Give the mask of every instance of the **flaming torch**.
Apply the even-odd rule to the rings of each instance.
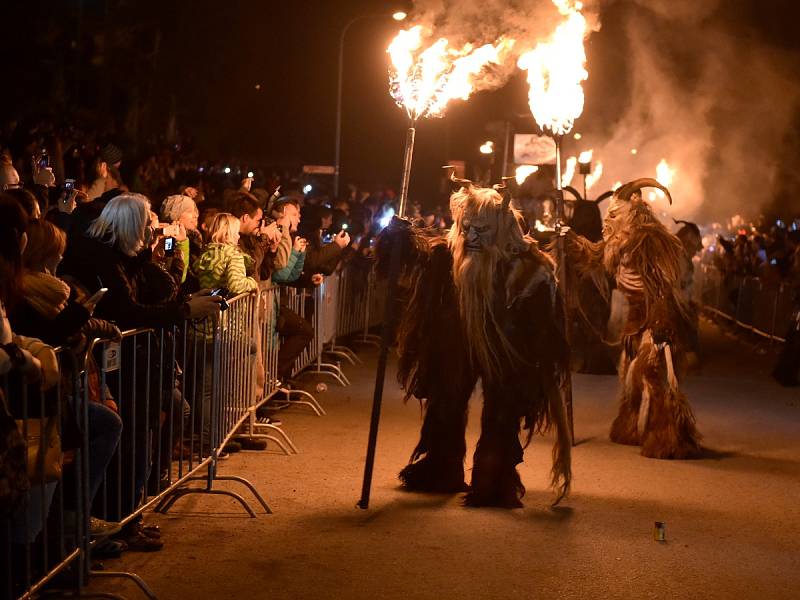
[[[406,141],[398,212],[387,228],[408,226],[401,219],[405,216],[417,121],[421,118],[442,116],[448,103],[454,99],[467,99],[474,90],[481,72],[490,64],[502,64],[514,40],[502,38],[494,44],[476,47],[469,43],[458,49],[451,47],[447,39],[440,38],[423,50],[423,27],[415,26],[409,29],[400,31],[388,48],[392,64],[390,84],[390,91],[397,104],[405,110],[409,120]],[[357,506],[362,509],[368,509],[388,350],[392,337],[397,284],[401,265],[398,244],[392,244],[389,258],[387,299],[377,367],[371,419],[361,496]]]
[[[469,43],[460,48],[452,48],[446,38],[440,38],[423,50],[425,30],[419,25],[399,32],[390,44],[387,51],[391,57],[390,92],[396,103],[405,110],[409,120],[405,146],[398,216],[405,216],[417,121],[425,117],[442,117],[449,102],[454,99],[466,100],[474,90],[479,75],[489,65],[502,63],[513,45],[514,41],[503,37],[495,43],[476,47]]]
[[[529,106],[536,121],[542,130],[552,135],[556,144],[557,189],[562,190],[561,171],[561,139],[572,130],[574,122],[583,111],[584,97],[581,83],[589,77],[585,67],[586,58],[584,41],[587,31],[586,21],[580,11],[582,4],[575,0],[552,0],[565,19],[556,29],[549,41],[539,43],[534,49],[522,55],[518,61],[518,66],[527,72],[529,87]],[[559,213],[559,218],[563,218],[563,199]]]
[[[581,13],[582,3],[577,0],[552,0],[564,19],[557,27],[549,40],[538,43],[536,47],[519,58],[518,67],[526,71],[529,85],[529,103],[530,109],[539,127],[554,138],[556,149],[556,247],[559,271],[559,283],[562,293],[566,297],[565,278],[564,241],[560,234],[564,217],[564,200],[561,175],[561,143],[563,136],[569,133],[584,107],[584,94],[581,84],[588,78],[584,40],[587,34],[587,22]],[[568,375],[564,388],[564,401],[567,409],[573,441],[574,437],[571,380]]]

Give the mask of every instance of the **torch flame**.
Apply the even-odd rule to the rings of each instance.
[[[586,164],[591,162],[593,154],[593,149],[589,149],[591,150],[581,152],[578,158],[578,162]]]
[[[552,0],[565,19],[556,29],[549,41],[540,43],[532,50],[522,55],[517,62],[519,68],[526,71],[529,85],[529,105],[534,118],[543,130],[549,130],[555,135],[564,135],[571,130],[575,120],[583,112],[584,96],[581,82],[588,78],[588,73],[585,67],[586,57],[583,41],[587,33],[587,23],[580,11],[582,4],[573,0]]]
[[[676,171],[676,170],[669,165],[666,160],[662,158],[656,168],[656,180],[668,189],[673,181]],[[664,198],[665,196],[664,192],[656,188],[655,193],[658,198]],[[650,197],[652,201],[654,198]]]
[[[488,65],[502,63],[514,43],[511,39],[501,38],[494,44],[486,44],[477,48],[468,43],[459,49],[450,47],[447,38],[440,38],[423,50],[423,27],[418,25],[406,30],[401,30],[391,42],[387,51],[390,55],[392,63],[390,82],[390,93],[399,106],[403,107],[412,121],[427,116],[441,116],[452,99],[466,100],[474,90],[478,77]]]
[[[599,161],[596,162],[592,171],[586,178],[586,188],[587,190],[591,189],[596,182],[600,179],[603,173],[603,163]]]
[[[515,174],[516,180],[518,185],[522,185],[529,176],[534,173],[538,171],[539,167],[532,165],[521,165],[516,168]]]
[[[568,158],[565,165],[565,169],[561,180],[562,186],[566,186],[570,185],[576,170],[577,162],[577,158],[573,156]]]

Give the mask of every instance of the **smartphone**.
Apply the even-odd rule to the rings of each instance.
[[[96,305],[108,291],[108,288],[102,287],[95,293],[86,300],[85,304]]]
[[[164,238],[164,247],[166,256],[173,256],[175,251],[175,238],[170,236]]]
[[[37,165],[39,169],[45,169],[49,167],[49,156],[45,153],[47,152],[42,152],[42,153],[37,162]]]
[[[216,288],[211,291],[211,296],[216,296],[221,297],[220,307],[220,311],[224,311],[223,312],[229,308],[229,306],[225,298],[229,292],[226,288]]]
[[[73,179],[65,179],[64,188],[65,191],[71,191],[75,189],[75,180]]]
[[[331,233],[327,233],[322,236],[322,242],[326,244],[332,243],[333,241],[333,236]]]

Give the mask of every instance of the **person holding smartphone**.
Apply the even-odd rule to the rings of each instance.
[[[182,284],[186,282],[190,274],[190,265],[196,261],[202,253],[204,248],[202,237],[198,229],[199,211],[195,202],[190,196],[178,194],[169,196],[164,200],[160,211],[162,219],[175,227],[174,237],[175,241],[175,252],[180,253],[184,264],[184,269],[180,280]],[[192,288],[197,289],[195,284]]]

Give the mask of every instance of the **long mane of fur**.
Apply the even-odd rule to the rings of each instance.
[[[666,228],[654,215],[651,208],[642,200],[633,200],[628,211],[618,217],[623,221],[617,233],[605,243],[604,263],[609,273],[616,274],[620,267],[637,275],[640,280],[645,301],[646,315],[650,314],[653,305],[659,298],[666,298],[678,312],[682,318],[688,318],[688,308],[680,295],[680,286],[684,261],[684,253],[683,246],[678,238],[669,232]]]
[[[491,377],[499,376],[503,362],[518,358],[512,344],[500,326],[495,310],[494,279],[499,264],[509,260],[512,255],[525,250],[528,245],[520,226],[521,217],[517,211],[503,205],[503,198],[494,189],[469,187],[460,189],[451,196],[450,206],[454,222],[448,235],[448,243],[453,255],[453,276],[457,292],[459,308],[470,344],[474,362],[483,365],[486,373]],[[479,253],[470,254],[465,251],[463,221],[466,216],[483,219],[495,234],[494,244]]]

